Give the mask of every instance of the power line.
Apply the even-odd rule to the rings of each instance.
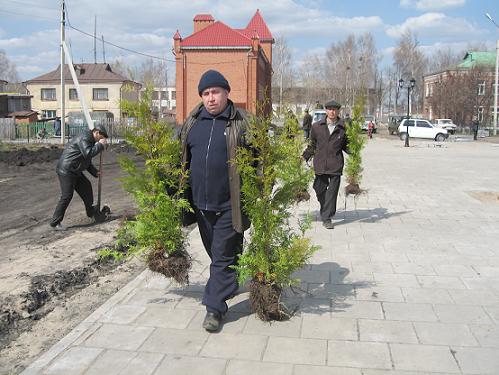
[[[23,5],[27,5],[38,8],[43,9],[49,10],[53,10],[57,11],[59,10],[58,8],[54,8],[41,5],[36,3],[23,1],[15,0],[8,0],[7,4],[8,3],[15,3]]]
[[[120,46],[113,43],[105,40],[104,43],[125,51],[136,54],[155,59],[167,62],[175,62],[175,60],[168,59],[156,56],[141,52],[133,50],[132,49]],[[75,27],[68,22],[68,27],[93,39],[97,38],[93,35]]]
[[[104,43],[125,51],[143,56],[159,60],[167,62],[174,62],[175,64],[176,60],[168,59],[148,54],[117,45],[104,39]],[[229,64],[242,61],[241,59],[237,59],[230,61],[222,61],[214,63],[212,62],[207,63],[195,62],[190,62],[188,63],[194,65],[211,66]],[[89,37],[93,39],[98,38],[93,35],[77,28],[71,25],[68,20],[68,27]]]
[[[2,9],[0,9],[0,12],[17,15],[29,17],[33,19],[37,19],[35,18],[46,20],[58,22],[58,20],[54,18],[43,17],[43,16],[38,15],[34,15],[16,12],[9,11]]]
[[[141,52],[128,48],[115,44],[106,40],[102,40],[102,43],[104,43],[127,52],[158,60],[162,61],[167,62],[175,63],[177,61]],[[68,27],[74,30],[95,40],[97,37],[78,28],[73,26],[70,22],[69,17],[69,13],[66,5],[66,23]],[[37,18],[52,21],[58,22],[58,20],[51,18],[41,16],[37,15],[33,15],[22,13],[7,11],[0,8],[0,12],[7,13],[24,16],[32,18]],[[241,59],[230,61],[224,61],[213,63],[190,62],[190,64],[195,65],[210,66],[214,66],[237,62],[241,61]],[[16,0],[15,2],[23,3]]]

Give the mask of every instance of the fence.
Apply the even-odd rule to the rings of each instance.
[[[16,138],[16,127],[15,120],[12,118],[0,118],[0,141],[3,140],[15,140]]]
[[[54,122],[52,121],[29,123],[15,123],[13,119],[0,119],[0,140],[5,141],[30,142],[38,142],[42,140],[55,139],[60,137],[60,130],[56,133]],[[140,127],[137,122],[130,119],[120,121],[108,120],[100,120],[99,123],[104,125],[108,129],[109,141],[111,144],[119,142],[124,139],[127,133],[140,131]],[[65,136],[69,139],[79,134],[88,129],[87,125],[83,123],[66,123],[66,129]],[[165,126],[172,126],[167,124],[165,122]]]

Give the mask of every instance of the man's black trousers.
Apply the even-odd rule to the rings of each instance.
[[[336,212],[337,198],[339,190],[341,175],[316,175],[314,180],[313,187],[316,193],[317,198],[320,204],[320,214],[322,221],[327,221],[332,219]]]
[[[209,280],[206,285],[202,303],[205,305],[208,312],[226,313],[227,309],[227,305],[225,301],[235,294],[238,289],[237,276],[236,271],[229,267],[236,264],[238,255],[242,252],[243,238],[243,234],[235,231],[232,225],[232,213],[231,209],[219,212],[195,209],[199,229],[203,244],[211,260]]]
[[[91,183],[83,174],[76,176],[58,175],[61,189],[61,195],[53,215],[50,225],[54,227],[64,219],[65,212],[71,201],[75,190],[83,201],[85,206],[86,212],[88,217],[92,217],[94,215],[93,200],[93,192]]]

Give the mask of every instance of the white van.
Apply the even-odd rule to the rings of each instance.
[[[322,120],[326,118],[327,115],[325,110],[319,109],[315,110],[314,109],[312,116],[312,123],[315,123]]]
[[[434,125],[440,128],[445,129],[451,134],[455,134],[454,133],[457,127],[457,125],[455,125],[451,119],[435,119],[434,121]]]

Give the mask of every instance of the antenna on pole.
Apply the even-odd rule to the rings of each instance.
[[[96,27],[97,19],[95,14],[94,19],[94,64],[98,63],[97,62],[97,58],[96,41]]]
[[[103,61],[105,63],[106,63],[105,50],[105,46],[104,39],[103,35],[101,35],[102,45]]]
[[[61,2],[61,16],[60,37],[61,41],[60,46],[60,86],[61,90],[60,96],[61,118],[60,117],[61,131],[61,144],[64,144],[65,140],[65,83],[64,79],[65,57],[64,51],[65,37],[65,1],[63,0]]]

